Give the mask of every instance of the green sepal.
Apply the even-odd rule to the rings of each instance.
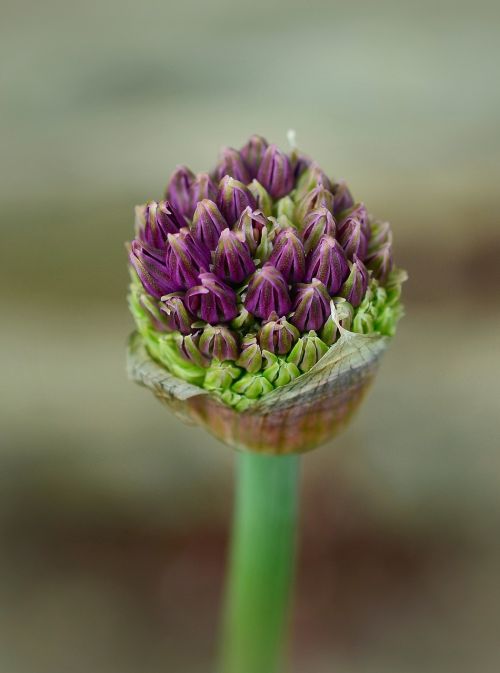
[[[215,358],[214,357],[206,371],[203,386],[206,389],[212,391],[223,391],[229,389],[233,382],[239,378],[243,371],[233,363],[229,361],[222,362]]]
[[[290,362],[283,358],[264,350],[263,352],[263,356],[266,362],[264,367],[263,374],[273,385],[275,388],[285,386],[300,375],[300,371],[294,363]]]
[[[295,206],[294,202],[291,197],[287,195],[276,202],[275,206],[276,210],[276,216],[279,222],[282,216],[286,217],[292,224],[294,217]]]
[[[328,352],[329,348],[318,336],[313,329],[308,334],[299,339],[290,353],[287,358],[287,362],[295,364],[301,372],[307,372]]]
[[[256,374],[246,373],[237,381],[232,385],[232,391],[245,396],[250,399],[257,399],[260,397],[273,390],[273,385],[261,374]]]
[[[260,182],[255,179],[248,185],[248,188],[254,197],[257,203],[258,208],[263,212],[266,217],[272,215],[273,209],[273,201],[271,197],[267,191]]]

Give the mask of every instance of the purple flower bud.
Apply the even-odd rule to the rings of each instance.
[[[326,235],[334,237],[336,232],[336,224],[332,214],[327,208],[323,207],[309,213],[306,217],[303,224],[302,237],[306,254],[309,254],[317,245],[322,237]]]
[[[196,177],[190,169],[185,166],[178,166],[172,175],[168,183],[166,191],[166,196],[176,210],[181,214],[190,218],[192,215],[192,201],[190,191],[191,186]]]
[[[324,284],[320,281],[316,279],[307,284],[298,284],[295,299],[293,305],[293,312],[291,318],[291,322],[302,332],[312,330],[319,330],[324,324],[330,314],[330,297]]]
[[[264,155],[268,147],[268,143],[262,136],[256,135],[252,135],[244,146],[240,149],[240,154],[249,170],[252,178],[255,178],[257,174]]]
[[[189,362],[199,367],[208,367],[210,362],[201,352],[199,348],[200,335],[199,331],[194,333],[185,335],[184,336],[180,334],[175,335],[175,341],[181,356]]]
[[[309,166],[313,163],[310,157],[302,153],[299,153],[295,150],[293,150],[290,157],[294,174],[296,180],[306,171]]]
[[[371,254],[366,260],[366,264],[369,269],[373,271],[373,275],[380,283],[384,284],[393,266],[392,253],[391,245],[388,243],[380,247]]]
[[[368,247],[368,255],[371,255],[382,246],[392,244],[392,231],[389,222],[376,222],[371,225],[371,234]]]
[[[262,211],[258,210],[252,211],[251,207],[247,207],[242,213],[235,227],[235,231],[239,239],[246,243],[251,253],[254,254],[260,242],[262,231],[267,226],[267,220]]]
[[[185,302],[189,311],[203,320],[211,324],[230,321],[238,315],[237,300],[235,291],[223,282],[213,273],[199,273],[200,285],[191,288],[185,295]]]
[[[345,254],[339,242],[331,236],[323,236],[317,246],[308,258],[307,269],[305,279],[308,282],[315,278],[321,281],[326,287],[330,295],[335,295],[338,291],[349,273],[349,269]]]
[[[284,316],[280,318],[274,313],[268,322],[264,323],[259,331],[258,336],[259,342],[262,349],[278,355],[283,355],[288,354],[299,337],[300,333],[296,327],[286,320]]]
[[[183,294],[179,292],[166,295],[161,298],[160,310],[165,314],[166,324],[171,331],[178,331],[183,334],[187,334],[191,332],[191,328],[194,318],[186,308],[183,299]]]
[[[352,260],[355,254],[362,260],[365,258],[367,251],[368,243],[365,234],[364,234],[360,220],[355,217],[350,217],[344,221],[342,226],[339,230],[338,238],[348,258]]]
[[[300,200],[296,209],[296,218],[299,222],[304,220],[310,212],[324,207],[332,213],[334,198],[332,193],[322,185],[320,184],[310,191]]]
[[[136,232],[139,238],[145,243],[155,248],[164,249],[166,245],[168,233],[176,233],[187,224],[186,220],[183,216],[176,212],[172,205],[167,201],[155,202],[157,201],[150,201],[144,206],[138,206],[136,209]]]
[[[343,211],[350,208],[354,205],[354,200],[349,190],[345,181],[341,180],[338,183],[334,184],[332,191],[334,195],[334,214],[337,215]]]
[[[251,181],[250,173],[242,157],[238,151],[232,148],[227,147],[222,150],[220,160],[215,170],[215,177],[219,182],[226,175],[230,176],[246,185]]]
[[[134,239],[130,248],[129,259],[137,274],[144,288],[149,294],[158,299],[164,295],[180,289],[179,285],[175,283],[165,262],[165,254],[160,251],[138,241]]]
[[[210,262],[209,252],[197,242],[187,228],[182,228],[178,234],[168,234],[168,240],[169,246],[166,252],[166,263],[172,278],[178,289],[188,289],[198,283],[198,279],[200,272],[208,270]]]
[[[243,338],[241,346],[241,354],[236,363],[237,365],[242,367],[251,373],[257,373],[262,368],[262,352],[260,347],[257,342],[255,334],[250,333]]]
[[[221,212],[231,227],[239,218],[242,212],[249,206],[252,210],[256,210],[256,202],[250,190],[242,183],[229,176],[224,176],[220,182],[218,191],[217,204]]]
[[[266,264],[263,268],[256,271],[250,280],[245,301],[245,306],[250,313],[266,321],[274,311],[281,316],[286,314],[290,311],[291,301],[287,284],[285,279],[281,273],[273,266]]]
[[[355,218],[360,221],[362,230],[367,240],[370,238],[371,233],[367,209],[363,203],[359,203],[342,212],[338,220],[339,231],[343,227],[346,221],[350,218]]]
[[[355,254],[353,263],[350,266],[350,273],[343,285],[339,293],[339,295],[345,298],[355,307],[359,306],[363,299],[367,289],[369,276],[367,269],[359,258]]]
[[[236,233],[229,229],[224,229],[221,234],[215,251],[213,269],[214,273],[220,277],[232,283],[239,284],[255,270],[255,265],[250,254],[247,244],[239,239]]]
[[[194,238],[203,246],[207,249],[211,251],[215,249],[222,231],[228,227],[228,224],[213,201],[208,199],[204,199],[197,204],[194,214],[192,226],[191,230]]]
[[[191,212],[194,212],[198,203],[204,199],[208,199],[212,201],[216,201],[217,195],[217,187],[208,174],[209,173],[200,173],[192,183],[190,187],[191,205]]]
[[[199,347],[201,352],[206,356],[210,358],[216,358],[221,361],[231,360],[235,360],[239,357],[239,352],[237,336],[225,326],[209,326],[205,327],[199,341]]]
[[[331,191],[332,189],[331,183],[328,177],[316,163],[311,163],[302,173],[297,182],[297,187],[296,198],[300,200],[310,191],[318,186],[322,186],[327,190]]]
[[[282,273],[287,283],[303,281],[305,272],[305,256],[303,244],[293,229],[285,229],[280,231],[275,241],[272,252],[269,258],[268,262]]]
[[[292,190],[294,182],[294,175],[289,157],[284,153],[275,145],[270,145],[265,152],[260,165],[257,175],[257,179],[265,188],[274,199],[282,198]]]

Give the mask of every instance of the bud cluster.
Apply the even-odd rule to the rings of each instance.
[[[317,164],[294,151],[288,155],[256,134],[239,150],[225,147],[213,171],[196,175],[184,165],[177,168],[169,180],[164,200],[136,207],[136,235],[128,250],[132,277],[129,305],[151,355],[177,376],[203,386],[240,411],[251,402],[310,370],[339,337],[338,325],[351,331],[392,335],[400,315],[399,295],[402,278],[393,267],[391,226],[373,220],[362,203],[355,201],[345,182],[330,180]],[[332,302],[336,309],[336,322],[332,318]]]

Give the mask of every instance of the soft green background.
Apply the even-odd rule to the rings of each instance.
[[[341,439],[305,458],[299,572],[292,640],[292,673],[494,673],[500,668],[499,528],[498,375],[500,348],[499,274],[500,92],[498,81],[500,11],[496,2],[289,1],[131,2],[20,2],[2,1],[0,40],[1,377],[0,486],[0,673],[206,673],[214,653],[226,538],[230,516],[233,455],[197,429],[182,426],[146,392],[127,382],[124,372],[125,339],[132,326],[124,300],[127,279],[123,241],[131,236],[134,204],[161,195],[170,171],[182,161],[199,170],[209,167],[222,144],[239,145],[254,131],[286,146],[286,129],[295,128],[300,146],[337,177],[345,177],[371,210],[394,224],[397,260],[411,272],[406,292],[407,315],[357,421]]]

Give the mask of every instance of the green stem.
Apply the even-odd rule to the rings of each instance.
[[[252,453],[238,453],[237,458],[238,471],[232,545],[228,578],[222,654],[221,673],[276,673],[280,668],[287,624],[290,592],[293,577],[298,488],[299,456],[268,456]]]

